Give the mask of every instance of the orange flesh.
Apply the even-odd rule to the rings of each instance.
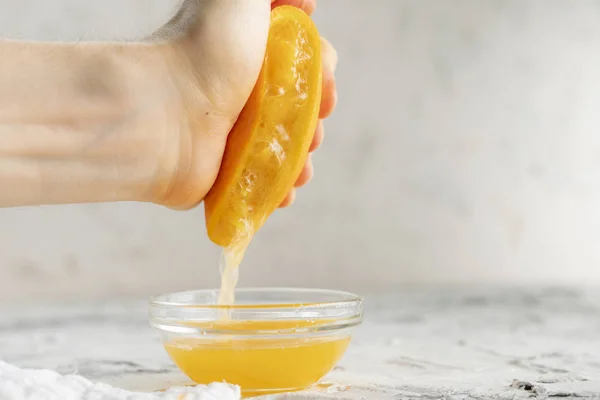
[[[210,239],[220,246],[227,247],[237,240],[249,238],[262,226],[267,218],[279,205],[293,186],[306,160],[308,151],[318,120],[322,86],[320,36],[312,20],[300,9],[290,6],[280,6],[271,11],[271,21],[264,63],[257,83],[229,136],[220,171],[214,185],[204,200],[207,230]]]
[[[165,348],[176,365],[193,380],[200,384],[223,381],[240,386],[245,397],[262,394],[305,389],[316,383],[330,371],[340,359],[347,348],[351,337],[341,334],[332,336],[295,338],[289,337],[262,339],[246,338],[242,339],[214,338],[209,339],[193,338],[178,339],[166,344]],[[246,321],[229,324],[227,330],[285,330],[291,327],[310,326],[312,321]]]

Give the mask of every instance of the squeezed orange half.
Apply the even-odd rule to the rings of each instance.
[[[322,90],[322,77],[320,35],[311,18],[298,8],[290,6],[279,6],[272,11],[265,58],[257,83],[229,135],[220,171],[215,183],[204,200],[207,231],[210,240],[223,247],[227,247],[238,238],[252,236],[279,205],[293,186],[306,161],[308,150],[317,126]]]

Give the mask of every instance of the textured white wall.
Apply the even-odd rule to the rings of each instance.
[[[314,182],[301,192],[295,207],[275,214],[253,243],[241,272],[242,285],[303,285],[363,290],[418,282],[600,283],[600,2],[580,0],[456,0],[449,2],[430,0],[320,0],[316,17],[322,32],[339,48],[339,109],[327,124],[327,138],[315,161],[318,171]],[[180,213],[142,204],[116,204],[0,210],[0,298],[26,298],[36,294],[55,297],[78,296],[143,295],[154,292],[214,286],[218,279],[218,251],[205,237],[202,210]],[[37,39],[124,38],[145,33],[165,21],[175,2],[164,0],[0,0],[0,29],[5,36]]]

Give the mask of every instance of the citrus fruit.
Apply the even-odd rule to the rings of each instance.
[[[320,36],[311,18],[298,8],[290,6],[280,6],[272,10],[265,57],[257,83],[229,135],[220,170],[215,183],[204,200],[206,224],[209,238],[218,245],[226,247],[238,239],[251,237],[281,203],[293,186],[305,163],[310,145],[318,120],[322,86]]]

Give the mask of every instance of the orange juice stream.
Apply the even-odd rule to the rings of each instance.
[[[221,285],[218,300],[218,305],[233,305],[235,302],[235,289],[238,281],[239,273],[239,266],[242,260],[247,247],[251,239],[252,235],[248,233],[244,238],[237,240],[227,247],[222,250],[219,268],[221,275]],[[220,317],[224,318],[228,317],[227,313],[222,313]]]

